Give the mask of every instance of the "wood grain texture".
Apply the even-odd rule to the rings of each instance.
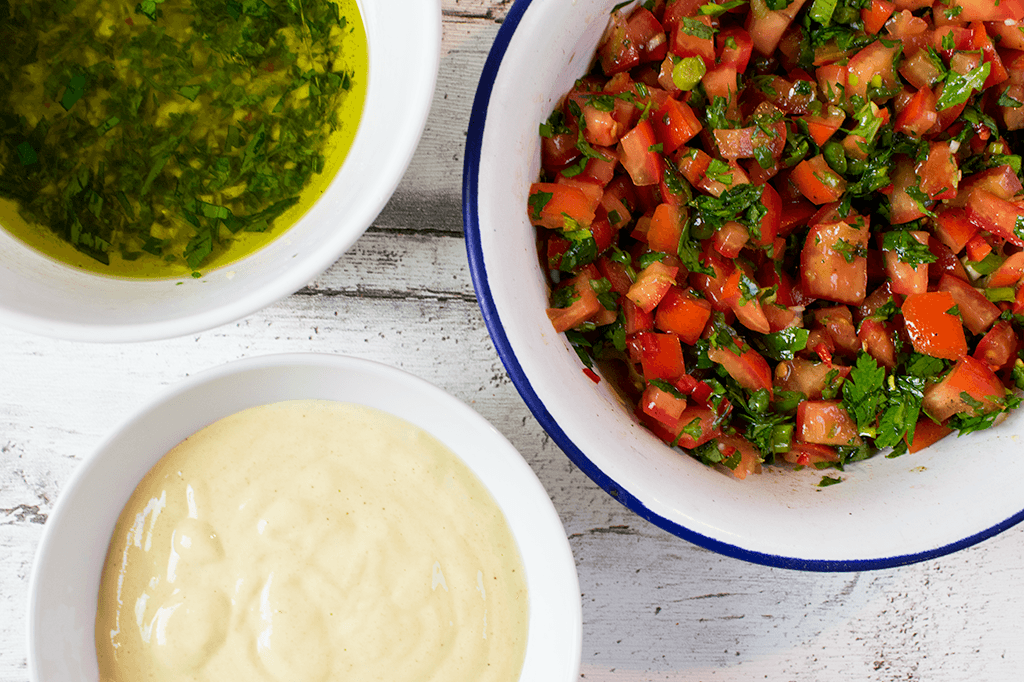
[[[334,266],[297,293],[245,319],[191,337],[143,344],[88,345],[52,340],[0,329],[0,682],[26,682],[25,610],[32,559],[47,517],[77,464],[121,421],[157,392],[191,374],[238,358],[280,352],[327,352],[372,359],[405,369],[441,387],[471,405],[510,439],[537,473],[560,514],[579,568],[584,623],[581,679],[593,682],[750,680],[795,681],[907,681],[1018,680],[1024,670],[1024,533],[1020,527],[957,554],[898,569],[851,574],[816,574],[764,568],[712,553],[684,542],[631,514],[577,470],[538,425],[514,389],[492,346],[476,304],[466,260],[460,212],[463,145],[476,83],[490,45],[512,3],[508,0],[445,0],[441,71],[424,137],[401,185],[373,226]]]

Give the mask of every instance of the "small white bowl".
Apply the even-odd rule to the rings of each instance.
[[[556,334],[546,314],[548,294],[527,212],[528,187],[540,174],[540,140],[538,128],[577,79],[586,72],[616,0],[576,0],[572,3],[517,0],[499,31],[482,74],[470,120],[463,183],[464,224],[472,278],[488,329],[512,380],[534,415],[570,459],[599,485],[640,516],[689,541],[730,556],[771,566],[816,571],[850,571],[896,566],[939,556],[977,543],[1024,520],[1024,492],[1015,480],[1024,436],[1024,416],[1018,411],[998,427],[962,438],[951,436],[923,452],[894,459],[879,457],[847,467],[844,473],[769,467],[764,474],[739,481],[668,447],[637,423],[604,381],[595,386],[563,335]],[[844,481],[823,489],[816,486],[826,472]]]
[[[422,134],[430,108],[440,59],[441,19],[440,0],[357,0],[366,30],[369,53],[369,76],[365,104],[358,131],[341,169],[317,203],[284,234],[250,256],[194,279],[132,280],[101,276],[66,266],[35,251],[0,229],[0,323],[38,334],[74,340],[108,342],[140,341],[170,338],[191,334],[239,319],[302,288],[334,263],[365,231],[387,203],[406,170]]]
[[[294,399],[321,399],[357,403],[383,410],[428,431],[458,455],[487,487],[503,512],[517,541],[525,569],[529,601],[528,639],[521,681],[574,682],[578,677],[582,636],[581,600],[574,560],[559,518],[542,484],[512,445],[473,409],[436,387],[402,371],[370,361],[319,354],[285,354],[240,360],[199,374],[175,386],[125,422],[77,470],[63,490],[45,528],[32,573],[28,614],[28,662],[32,682],[95,682],[98,678],[94,628],[100,577],[112,531],[121,510],[142,477],[170,448],[210,423],[252,406]]]

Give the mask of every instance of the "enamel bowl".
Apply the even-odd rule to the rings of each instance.
[[[357,134],[341,168],[323,195],[287,232],[247,258],[207,272],[199,279],[128,280],[93,274],[58,263],[28,247],[5,231],[0,229],[0,323],[38,334],[82,341],[122,342],[173,338],[201,331],[242,318],[302,288],[333,264],[365,231],[387,203],[406,170],[422,134],[431,105],[440,57],[441,17],[440,0],[357,0],[366,29],[370,64],[366,98]]]
[[[970,546],[1018,523],[1024,516],[1024,493],[1008,473],[1016,470],[1024,432],[1024,418],[1019,411],[996,428],[961,438],[951,436],[921,453],[890,459],[880,456],[838,472],[777,466],[741,482],[667,446],[640,426],[603,380],[596,386],[563,336],[555,333],[545,313],[548,294],[527,212],[529,186],[540,174],[540,126],[575,80],[586,72],[616,0],[577,0],[573,2],[517,1],[501,27],[482,74],[471,115],[464,172],[463,215],[471,273],[486,324],[509,375],[536,418],[569,458],[602,488],[641,517],[686,540],[733,557],[770,566],[817,571],[852,571],[896,566],[935,557]],[[817,487],[825,474],[841,478],[841,484]]]
[[[526,575],[529,615],[526,654],[521,681],[573,682],[578,678],[582,635],[581,601],[574,559],[559,518],[543,486],[523,458],[501,434],[467,405],[432,385],[402,371],[367,360],[319,354],[284,354],[244,359],[192,376],[155,399],[125,422],[81,464],[63,490],[47,522],[31,576],[28,622],[28,664],[33,682],[96,682],[98,673],[94,635],[97,595],[106,552],[117,518],[141,478],[173,446],[212,422],[247,408],[285,400],[320,399],[357,403],[388,412],[429,432],[462,459],[488,489],[503,512],[519,548]]]

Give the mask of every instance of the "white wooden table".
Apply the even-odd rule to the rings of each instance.
[[[143,344],[93,345],[49,340],[0,327],[0,682],[26,682],[25,610],[32,559],[48,515],[74,468],[108,432],[143,401],[189,374],[242,357],[279,352],[320,351],[375,359],[410,371],[468,402],[513,442],[539,475],[561,516],[578,565],[583,607],[582,679],[592,682],[732,680],[916,680],[1024,680],[1024,528],[1019,527],[957,554],[897,569],[860,573],[818,574],[766,568],[717,555],[679,540],[631,514],[579,472],[538,426],[507,377],[485,329],[470,282],[461,227],[462,150],[478,74],[511,0],[445,0],[443,56],[432,112],[416,156],[392,201],[351,251],[305,289],[247,318],[191,337]]]

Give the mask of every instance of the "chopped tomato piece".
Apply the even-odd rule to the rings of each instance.
[[[661,178],[663,166],[661,157],[656,149],[657,141],[653,128],[648,120],[642,120],[619,140],[619,149],[621,162],[636,186],[643,186],[657,184]]]
[[[761,463],[762,459],[756,448],[744,437],[736,435],[724,435],[718,436],[719,447],[732,450],[731,456],[739,455],[739,462],[731,469],[734,476],[741,480],[745,479],[749,474],[761,472]]]
[[[661,261],[655,261],[638,274],[637,279],[627,292],[626,296],[645,312],[652,312],[673,284],[679,268],[664,265]]]
[[[867,279],[867,265],[866,250],[869,233],[866,222],[861,218],[859,227],[842,222],[815,225],[810,229],[801,253],[801,272],[804,292],[809,296],[854,305],[860,304],[866,295]]]
[[[657,328],[663,331],[676,333],[682,342],[692,346],[698,341],[711,315],[711,305],[704,299],[698,298],[688,289],[681,289],[677,287],[671,287],[658,306],[655,321]]]
[[[602,307],[597,296],[590,283],[590,276],[582,272],[567,282],[565,286],[573,289],[574,300],[567,308],[548,308],[547,314],[557,332],[562,332],[575,327],[594,316]]]
[[[968,196],[966,206],[966,214],[971,223],[978,227],[1015,244],[1024,247],[1024,238],[1016,232],[1019,224],[1024,224],[1024,209],[982,188],[974,188]]]
[[[988,330],[999,316],[1001,312],[997,306],[988,300],[984,293],[961,278],[946,274],[941,277],[938,286],[939,290],[949,292],[952,296],[965,326],[974,334],[981,334]]]
[[[651,218],[650,226],[647,233],[647,242],[652,250],[673,254],[677,251],[684,224],[687,217],[685,210],[663,202],[656,208]]]
[[[999,371],[1011,365],[1015,359],[1019,344],[1016,334],[1009,322],[1000,319],[979,342],[972,356],[984,362],[994,371]]]
[[[708,349],[708,358],[714,362],[721,364],[732,377],[744,388],[750,391],[755,391],[763,389],[773,392],[771,370],[763,357],[756,351],[748,347],[741,347],[739,354],[730,348],[720,347],[713,347]]]
[[[946,291],[913,294],[907,297],[902,306],[907,331],[916,352],[935,357],[954,360],[964,357],[968,350],[962,323],[956,313],[955,300],[952,294]]]
[[[952,429],[943,424],[937,424],[928,417],[923,417],[917,421],[913,434],[913,439],[908,444],[908,452],[913,453],[918,452],[927,447],[937,442],[946,436],[952,433]]]
[[[663,145],[663,153],[670,154],[696,136],[701,131],[702,126],[691,108],[685,103],[670,97],[661,106],[651,118],[658,141]]]
[[[799,441],[827,445],[858,445],[862,443],[856,425],[839,400],[805,400],[798,405],[796,417],[796,436]]]
[[[641,397],[640,404],[644,412],[659,421],[670,426],[676,424],[687,405],[686,397],[681,398],[659,388],[653,384],[648,384]]]
[[[828,446],[817,444],[796,442],[792,444],[790,450],[782,454],[784,459],[788,463],[800,466],[814,466],[818,464],[831,463],[840,461],[837,453],[834,448]]]
[[[583,226],[588,226],[594,218],[595,208],[585,193],[576,187],[557,183],[533,183],[530,190],[530,216],[533,224],[553,229],[564,229],[571,226],[567,225],[566,217]]]
[[[1003,399],[1006,392],[1003,385],[989,367],[982,361],[970,356],[961,358],[947,376],[939,383],[928,386],[925,390],[922,406],[926,413],[940,421],[944,421],[956,413],[973,414],[991,412],[999,409],[998,401]],[[966,393],[970,401],[964,400],[963,393]],[[979,408],[972,407],[976,403],[981,403]]]
[[[814,204],[820,205],[840,200],[847,182],[829,166],[823,155],[818,155],[812,158],[801,161],[792,171],[791,179],[803,195]]]
[[[839,380],[849,376],[851,368],[847,366],[834,365],[800,358],[780,362],[776,367],[774,386],[780,390],[799,392],[808,398],[819,399],[826,390],[836,390]]]
[[[895,9],[895,4],[886,0],[871,0],[869,7],[860,10],[861,18],[864,23],[865,29],[869,34],[876,34],[880,31]]]

